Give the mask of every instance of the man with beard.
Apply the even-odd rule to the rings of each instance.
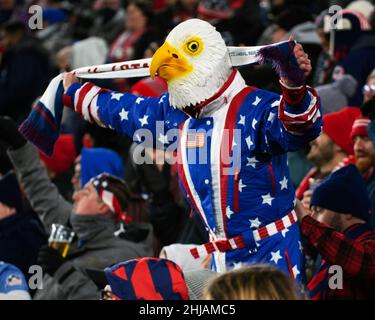
[[[322,262],[307,287],[311,300],[374,299],[375,259],[375,232],[370,228],[369,219],[370,203],[365,184],[360,174],[354,165],[348,165],[335,171],[314,190],[310,203],[311,213],[297,203],[297,212],[302,234],[309,244],[316,249],[322,258]],[[338,279],[340,272],[330,269],[334,266],[337,271],[340,266],[342,278]]]
[[[367,130],[370,123],[370,119],[362,116],[357,118],[353,124],[351,135],[354,143],[354,148],[355,164],[358,169],[362,175],[365,181],[370,199],[371,203],[371,211],[375,213],[375,172],[374,168],[375,162],[375,152],[373,142],[369,136]],[[374,216],[372,213],[371,218],[371,222],[373,228],[375,225]]]
[[[364,147],[363,139],[359,140],[358,152],[359,162],[357,166],[362,173],[371,170],[371,173],[367,177],[367,186],[371,202],[372,213],[375,213],[375,184],[372,173],[375,162],[375,152],[374,150],[375,138],[375,70],[367,77],[367,84],[363,87],[364,97],[364,102],[361,108],[362,114],[369,119],[364,133],[362,129],[362,133],[366,136],[367,132],[370,138],[365,139],[367,142]],[[372,227],[375,228],[375,214],[372,214],[370,219]],[[371,138],[372,144],[368,142]]]
[[[349,163],[354,162],[353,153],[353,143],[350,136],[352,126],[354,119],[360,115],[360,109],[355,107],[347,107],[339,111],[327,114],[323,116],[323,129],[321,135],[310,143],[311,148],[306,158],[315,164],[302,181],[296,191],[296,197],[301,200],[305,208],[309,208],[310,199],[314,188],[321,180],[327,176],[337,167]]]

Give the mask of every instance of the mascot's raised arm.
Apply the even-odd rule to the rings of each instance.
[[[303,267],[299,229],[294,209],[295,194],[289,175],[286,153],[297,149],[320,135],[322,122],[318,96],[313,89],[304,85],[304,78],[311,70],[311,64],[301,45],[290,41],[286,43],[287,47],[269,46],[258,51],[260,62],[271,62],[280,76],[282,96],[246,85],[241,75],[233,66],[233,59],[220,34],[208,23],[195,18],[181,23],[170,32],[164,43],[155,53],[151,61],[149,71],[152,77],[159,76],[168,82],[168,92],[159,98],[143,97],[105,90],[89,82],[81,85],[73,73],[65,73],[63,81],[63,104],[81,114],[84,119],[103,127],[108,127],[142,142],[148,137],[152,137],[153,146],[177,150],[180,184],[188,202],[200,216],[210,236],[210,242],[192,249],[191,253],[195,258],[213,253],[212,268],[220,272],[237,266],[241,263],[270,263],[287,272],[298,281],[302,279]],[[30,128],[20,130],[30,136]]]

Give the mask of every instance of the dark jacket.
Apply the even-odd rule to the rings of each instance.
[[[25,38],[15,46],[6,51],[2,59],[0,67],[0,114],[10,116],[18,122],[24,119],[30,111],[32,104],[37,97],[42,94],[48,83],[50,76],[50,69],[49,56],[42,50],[42,45],[32,38]]]
[[[1,220],[0,221],[0,260],[17,266],[23,273],[27,277],[30,266],[36,264],[38,252],[41,246],[47,242],[47,236],[40,224],[31,214],[25,213],[17,213]]]

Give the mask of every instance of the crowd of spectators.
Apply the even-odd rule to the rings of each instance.
[[[0,298],[19,299],[200,299],[375,299],[375,5],[375,1],[323,0],[316,1],[294,0],[94,0],[0,0]],[[210,256],[196,261],[190,254],[190,248],[208,241],[206,231],[198,216],[188,205],[179,189],[176,166],[156,161],[169,155],[162,150],[144,149],[142,155],[136,153],[133,141],[110,130],[90,125],[69,109],[64,110],[60,135],[51,158],[39,152],[19,134],[17,127],[28,115],[34,102],[44,91],[51,79],[59,73],[86,66],[151,57],[164,40],[169,31],[179,23],[190,18],[200,18],[213,24],[221,34],[228,46],[248,46],[268,44],[286,40],[292,35],[301,44],[311,59],[313,71],[305,82],[317,90],[322,102],[323,128],[320,136],[300,150],[288,154],[290,174],[296,189],[297,212],[304,241],[301,245],[306,259],[306,281],[297,285],[288,276],[268,265],[244,266],[219,276],[209,269]],[[167,90],[167,84],[160,78],[96,80],[99,85],[108,89],[156,97]],[[251,65],[239,70],[249,85],[281,93],[277,75],[269,65]],[[69,226],[76,235],[65,259],[48,246],[48,235],[54,222]],[[29,268],[34,265],[42,265],[44,290],[30,290],[25,284],[30,277]],[[328,286],[330,265],[340,265],[344,274],[343,290],[331,290]],[[119,200],[117,208],[108,209],[98,187],[88,186],[89,181],[96,181]],[[42,28],[31,28],[29,8],[35,4],[42,8]],[[333,5],[339,5],[344,10],[335,30],[329,27],[335,12],[328,10]],[[136,278],[150,288],[147,293],[138,291],[139,283],[126,279],[127,272],[139,273]],[[137,164],[137,156],[148,157],[151,163]],[[171,283],[155,283],[167,277],[177,291],[170,292]]]

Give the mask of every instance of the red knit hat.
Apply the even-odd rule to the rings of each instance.
[[[353,124],[351,132],[351,137],[353,140],[355,136],[361,136],[368,137],[368,135],[367,128],[371,121],[368,117],[360,116],[361,117],[357,117]]]
[[[39,152],[40,159],[44,162],[48,169],[56,173],[57,174],[61,174],[66,172],[71,167],[75,160],[77,156],[74,140],[74,136],[70,134],[61,134],[57,140],[54,146],[54,151],[52,157],[48,157],[43,152]]]
[[[335,112],[329,113],[323,116],[323,132],[327,134],[347,155],[353,154],[353,142],[351,138],[351,132],[353,123],[355,119],[361,115],[360,109],[357,107],[347,107]]]

